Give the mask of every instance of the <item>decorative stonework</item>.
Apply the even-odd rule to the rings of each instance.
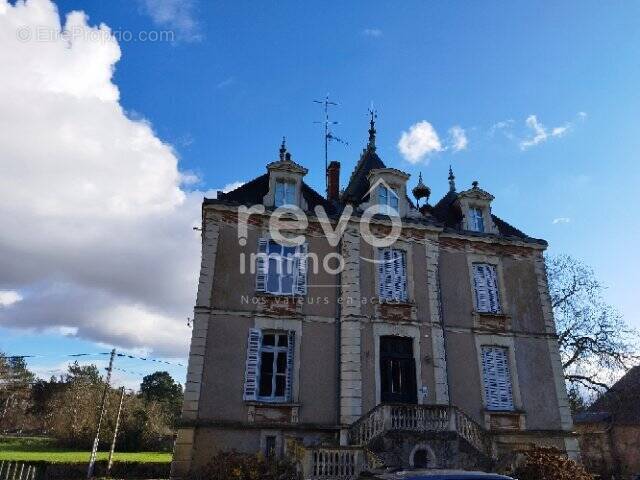
[[[492,332],[507,332],[511,330],[511,317],[507,315],[473,311],[474,323],[474,327],[478,329],[491,331]]]
[[[256,294],[260,299],[257,310],[263,314],[271,316],[280,316],[289,317],[302,315],[303,307],[303,303],[299,297],[295,296],[281,296],[266,294]]]
[[[417,309],[415,305],[410,303],[388,302],[375,304],[375,314],[377,318],[389,321],[417,321]]]
[[[485,412],[485,424],[488,425],[490,430],[495,431],[519,431],[525,429],[525,416],[520,412]]]
[[[564,377],[557,339],[550,337],[547,341],[548,347],[554,379],[562,429],[569,431],[573,429],[573,424]],[[535,270],[537,278],[539,294],[544,322],[547,333],[552,334],[556,334],[555,324],[549,291],[546,269],[542,252],[538,252],[535,258]],[[577,449],[577,445],[570,444],[567,448]]]
[[[205,219],[203,226],[202,239],[202,255],[200,276],[194,316],[189,358],[181,420],[197,420],[204,364],[204,360],[210,315],[211,299],[220,227],[216,224]],[[180,428],[177,433],[171,469],[171,479],[183,478],[188,472],[191,466],[195,428]]]
[[[247,421],[250,423],[259,423],[272,424],[276,423],[291,424],[297,424],[299,420],[299,404],[269,404],[254,402],[248,404],[247,413]]]
[[[345,261],[345,268],[342,273],[341,290],[341,335],[340,368],[341,375],[340,394],[340,420],[343,425],[349,425],[358,419],[362,413],[362,383],[361,360],[361,332],[360,271],[360,239],[356,228],[347,228],[342,239],[342,254]]]
[[[427,286],[427,291],[431,321],[431,330],[434,374],[435,380],[435,403],[440,404],[449,404],[449,397],[448,380],[444,337],[441,312],[439,272],[439,242],[435,239],[427,239],[425,246],[426,250]]]

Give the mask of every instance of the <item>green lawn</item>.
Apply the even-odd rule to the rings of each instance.
[[[81,451],[59,448],[52,439],[37,437],[0,437],[0,461],[6,460],[15,461],[43,461],[65,463],[82,462],[89,461],[90,451]],[[163,452],[124,452],[120,453],[116,451],[114,455],[114,461],[126,462],[167,463],[171,461],[171,454]],[[109,452],[98,452],[98,460],[106,460]]]

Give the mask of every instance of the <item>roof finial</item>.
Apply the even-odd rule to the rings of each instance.
[[[451,192],[455,192],[456,190],[455,181],[455,177],[453,173],[451,165],[449,167],[449,174],[448,178],[449,182],[449,191]]]
[[[368,111],[370,115],[370,129],[368,130],[369,136],[368,148],[374,150],[376,149],[375,142],[376,136],[375,121],[377,118],[377,113],[373,106],[373,102]]]
[[[281,146],[279,150],[279,156],[281,161],[283,161],[285,158],[285,154],[287,150],[286,147],[286,139],[284,135],[282,138],[282,142]]]
[[[413,194],[416,199],[416,205],[419,209],[419,200],[425,197],[425,206],[428,201],[431,192],[430,188],[423,183],[421,171],[419,175],[418,183],[412,191]]]

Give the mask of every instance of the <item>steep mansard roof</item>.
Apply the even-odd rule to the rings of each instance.
[[[205,198],[204,204],[225,203],[239,204],[249,206],[262,203],[264,196],[268,193],[269,187],[269,174],[266,173],[258,177],[227,193],[218,192],[217,199],[209,199]],[[327,212],[332,212],[333,208],[328,201],[312,188],[303,182],[302,185],[302,194],[309,207],[309,210],[313,210],[318,205],[323,206]]]
[[[375,146],[371,143],[364,150],[350,177],[341,199],[341,205],[334,205],[305,183],[302,183],[302,194],[308,205],[310,212],[318,205],[323,206],[328,214],[339,214],[346,203],[360,204],[370,187],[368,177],[369,172],[374,169],[387,168],[376,152]],[[248,205],[261,204],[269,189],[269,174],[266,173],[227,193],[218,192],[218,199],[205,199],[204,204],[222,204],[226,203]],[[459,193],[450,191],[433,206],[429,205],[421,207],[420,211],[428,217],[425,221],[443,226],[446,231],[462,231],[461,227],[462,215],[459,209],[454,205]],[[521,231],[495,215],[491,216],[501,236],[517,239],[521,241],[546,245],[545,241],[530,237]],[[464,232],[473,236],[491,235],[482,233]],[[411,224],[419,220],[411,218]]]

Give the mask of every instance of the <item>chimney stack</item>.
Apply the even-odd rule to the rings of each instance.
[[[332,202],[339,202],[339,190],[340,168],[340,163],[336,161],[331,161],[327,168],[327,199]]]

